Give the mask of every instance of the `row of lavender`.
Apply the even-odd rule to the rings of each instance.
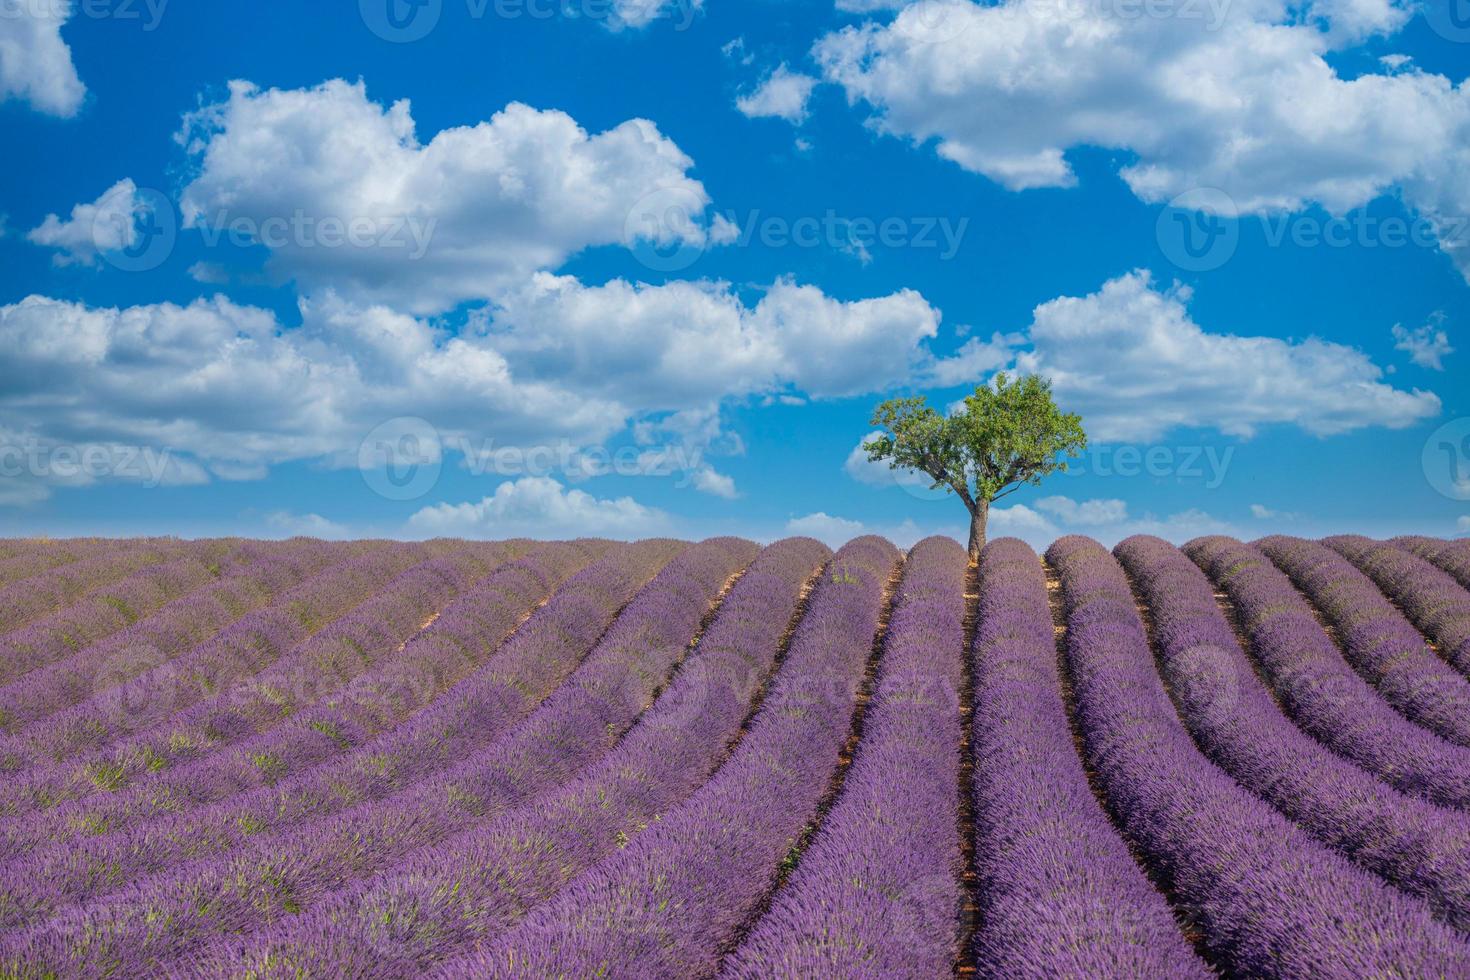
[[[22,962],[52,961],[86,973],[122,957],[128,962],[155,964],[189,951],[207,936],[248,931],[309,907],[347,879],[391,863],[413,844],[430,842],[434,820],[462,826],[478,817],[467,793],[457,793],[444,771],[525,719],[571,675],[615,618],[618,625],[603,641],[620,656],[649,642],[650,630],[678,629],[665,604],[642,615],[616,615],[647,580],[686,549],[674,542],[653,541],[618,549],[572,578],[513,633],[488,662],[406,721],[322,764],[269,786],[88,841],[78,849],[56,847],[46,856],[70,892],[35,887],[34,881],[7,882],[6,896],[27,922],[38,911],[64,910],[53,921],[19,937],[12,947],[55,950],[41,955],[21,954]],[[696,551],[722,560],[711,585],[708,574],[696,578],[712,596],[731,572],[730,548],[712,544]],[[686,590],[694,568],[685,562],[665,579],[665,587]],[[697,620],[704,606],[685,602],[685,618]],[[426,635],[451,627],[453,607]],[[161,916],[174,923],[166,934],[151,927]]]
[[[1062,668],[1036,555],[1017,542],[996,542],[983,556],[973,658],[977,933],[969,950],[956,946],[962,888],[956,812],[963,558],[953,542],[925,542],[909,557],[853,766],[831,783],[867,659],[851,593],[882,584],[880,542],[855,542],[822,578],[767,699],[757,678],[780,658],[774,636],[820,546],[791,541],[765,551],[719,604],[719,588],[751,561],[748,544],[714,541],[682,552],[638,595],[588,655],[566,641],[584,607],[564,602],[542,645],[486,687],[502,654],[468,657],[386,711],[374,696],[366,727],[335,726],[325,713],[358,701],[353,681],[389,673],[437,627],[398,641],[425,608],[466,603],[498,559],[460,555],[410,564],[386,595],[364,598],[335,625],[351,642],[323,648],[327,626],[170,720],[103,743],[128,778],[80,793],[57,833],[51,805],[6,829],[13,855],[0,882],[1,968],[24,976],[156,969],[202,974],[403,976],[566,973],[935,975],[960,956],[986,974],[1207,975],[1207,966],[1265,974],[1454,973],[1466,968],[1467,836],[1457,774],[1466,679],[1447,663],[1464,643],[1464,589],[1452,578],[1463,551],[1431,542],[1196,541],[1185,554],[1153,538],[1124,542],[1115,561],[1094,543],[1069,538],[1050,551],[1066,609]],[[846,653],[806,636],[811,622],[843,625],[843,603],[846,599]],[[477,691],[421,735],[401,737],[463,688]],[[281,752],[282,773],[265,773],[266,744],[318,747],[321,754]],[[640,557],[650,576],[681,549],[651,542]],[[1071,681],[1081,764],[1067,723]],[[698,615],[714,603],[720,614],[701,637]],[[752,639],[749,655],[718,657]]]
[[[13,814],[48,809],[61,800],[77,798],[99,789],[116,789],[126,772],[106,763],[105,749],[168,720],[177,712],[211,699],[220,691],[246,681],[378,593],[384,583],[428,557],[417,547],[374,550],[331,566],[238,620],[196,647],[152,665],[145,659],[136,675],[113,660],[102,675],[106,683],[90,697],[42,717],[25,730],[0,742],[0,750],[23,774],[0,789],[0,809]]]
[[[609,856],[703,784],[725,757],[778,660],[783,629],[796,612],[802,589],[829,553],[814,541],[797,539],[768,547],[732,589],[715,618],[653,704],[610,751],[589,750],[587,740],[604,737],[595,727],[607,715],[577,716],[569,699],[540,713],[540,729],[567,726],[570,739],[552,750],[515,794],[491,785],[478,801],[486,816],[435,845],[420,848],[389,870],[362,881],[296,919],[260,932],[244,943],[225,942],[201,955],[194,965],[202,972],[249,972],[263,977],[326,974],[418,977],[435,962],[472,950],[479,941],[515,923],[527,910],[552,896],[577,874]],[[534,796],[536,789],[574,772],[568,781]]]

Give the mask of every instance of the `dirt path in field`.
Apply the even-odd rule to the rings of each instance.
[[[961,654],[960,729],[960,760],[957,785],[959,834],[962,856],[962,904],[959,915],[953,975],[958,978],[972,978],[977,971],[973,961],[972,950],[980,919],[977,861],[977,833],[974,788],[973,730],[975,709],[975,639],[979,626],[979,564],[972,561],[967,568],[964,587],[964,646]]]
[[[417,639],[423,634],[436,622],[441,618],[443,610],[438,610],[433,613],[419,625],[414,634],[399,644],[395,652],[397,654],[401,654],[413,640]]]

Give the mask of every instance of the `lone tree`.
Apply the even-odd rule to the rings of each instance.
[[[1068,469],[1064,457],[1075,458],[1088,445],[1079,415],[1062,413],[1053,400],[1051,381],[1033,375],[1012,380],[1001,372],[989,386],[981,385],[965,400],[963,410],[945,417],[928,406],[924,398],[889,399],[876,408],[870,424],[882,427],[886,433],[864,444],[871,461],[888,461],[891,468],[922,471],[933,480],[932,488],[954,493],[963,501],[971,516],[969,552],[974,561],[986,542],[986,527],[991,504],[1025,485],[1039,485],[1045,476]]]

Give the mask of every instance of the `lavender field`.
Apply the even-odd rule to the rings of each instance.
[[[1132,537],[1111,551],[1089,538],[1063,537],[1042,556],[1014,538],[990,542],[973,565],[959,542],[931,537],[907,551],[867,536],[834,551],[814,540],[460,542],[0,540],[0,977],[500,977],[1449,977],[1470,975],[1470,541],[1204,537],[1179,548],[1155,537]]]

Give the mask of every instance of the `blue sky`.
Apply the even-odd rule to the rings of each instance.
[[[1463,10],[1367,0],[1288,5],[1256,0],[1093,0],[760,2],[624,0],[366,0],[331,4],[6,0],[0,23],[0,214],[0,534],[646,535],[887,533],[899,539],[964,529],[960,505],[855,461],[873,404],[894,393],[921,393],[946,406],[1004,367],[1054,376],[1059,402],[1083,413],[1095,447],[1076,472],[1007,499],[991,530],[1041,541],[1073,530],[1112,540],[1127,534],[1470,532],[1470,285],[1470,17]]]

